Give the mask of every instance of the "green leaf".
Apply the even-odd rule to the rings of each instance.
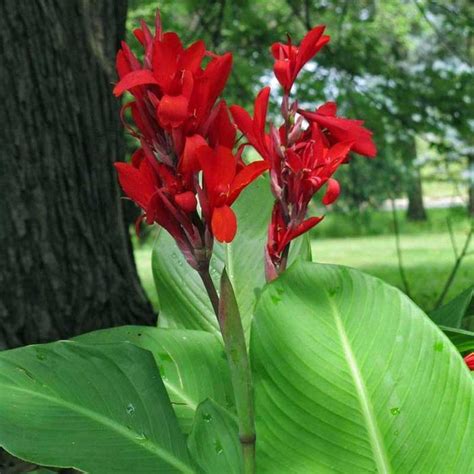
[[[468,353],[474,351],[474,332],[459,329],[440,326],[440,327],[460,353]]]
[[[139,347],[151,351],[154,357],[182,430],[187,433],[190,431],[197,406],[207,398],[212,398],[225,407],[231,410],[235,409],[231,383],[224,350],[219,340],[212,334],[202,331],[168,329],[140,326],[126,326],[96,331],[77,337],[78,341],[94,344],[110,343],[128,341]]]
[[[214,254],[211,263],[210,272],[217,289],[223,268],[226,267],[236,295],[243,321],[244,332],[248,336],[255,303],[261,289],[265,283],[264,266],[264,250],[273,202],[267,179],[260,178],[246,188],[233,207],[238,217],[238,232],[232,243],[228,244],[215,243]],[[161,231],[154,248],[152,262],[153,273],[160,302],[159,326],[203,330],[219,334],[218,324],[207,295],[198,273],[188,265],[171,237],[166,232]],[[290,261],[297,256],[311,260],[309,239],[305,236],[295,242],[290,253]]]
[[[207,474],[240,474],[242,471],[242,459],[238,431],[237,421],[229,412],[212,400],[207,400],[200,404],[196,413],[195,421],[190,435],[188,439],[188,448],[195,461],[202,469]]]
[[[94,474],[142,472],[195,472],[191,467],[186,445],[151,353],[127,343],[91,346],[69,341],[65,341],[0,352],[0,445],[15,456],[37,464],[58,467],[71,467]]]
[[[257,421],[257,468],[259,472],[286,473],[379,472],[384,473],[433,472],[466,473],[474,470],[474,387],[468,370],[459,354],[447,338],[412,301],[396,289],[375,278],[348,268],[299,262],[264,290],[256,309],[251,338],[251,359],[254,375]]]
[[[461,328],[463,319],[464,318],[474,296],[474,285],[465,290],[443,306],[429,313],[430,318],[437,324],[453,328]]]

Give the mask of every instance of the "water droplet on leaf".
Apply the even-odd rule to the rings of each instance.
[[[45,354],[38,351],[37,350],[36,356],[38,360],[44,360],[46,359],[46,355]]]
[[[215,440],[214,442],[214,446],[215,450],[218,455],[222,454],[224,450],[219,440]]]
[[[439,341],[434,344],[434,350],[438,352],[442,352],[443,350],[444,345],[442,341]]]
[[[396,407],[390,409],[390,413],[394,416],[398,416],[400,413],[400,408]]]

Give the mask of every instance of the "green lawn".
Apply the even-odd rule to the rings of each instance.
[[[426,311],[431,310],[442,289],[454,262],[454,257],[448,233],[402,234],[401,241],[403,264],[408,281],[412,298]],[[393,285],[403,289],[399,270],[394,236],[378,236],[346,238],[319,239],[315,238],[312,243],[313,259],[320,262],[341,264],[357,268],[382,279]],[[458,272],[447,298],[448,300],[455,295],[474,283],[474,254],[465,258]],[[460,246],[463,241],[464,234],[456,231],[456,237]]]
[[[459,248],[463,244],[468,226],[468,220],[458,210],[429,210],[429,222],[420,224],[406,223],[401,217],[401,245],[404,268],[408,279],[412,298],[426,311],[431,310],[442,289],[454,262],[454,255],[446,227],[445,220],[448,215],[452,218],[454,232]],[[390,223],[390,213],[373,212],[369,219],[372,224],[365,229],[366,233],[383,235],[369,235],[345,237],[339,237],[342,228],[351,229],[351,219],[346,216],[338,214],[329,215],[327,221],[320,224],[312,234],[313,259],[318,262],[341,264],[357,268],[382,279],[402,289],[396,252],[394,234],[387,234]],[[151,269],[151,250],[153,238],[151,235],[146,244],[136,248],[135,253],[138,270],[144,287],[156,308],[158,301],[154,287]],[[474,283],[474,253],[465,258],[448,295],[448,299]],[[474,242],[471,242],[471,252],[474,252]],[[336,230],[331,237],[330,228]],[[356,233],[352,227],[352,234]]]

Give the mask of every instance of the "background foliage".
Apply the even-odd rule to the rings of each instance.
[[[378,276],[407,291],[400,272],[394,233],[398,226],[403,266],[412,298],[426,310],[431,310],[444,285],[455,260],[452,241],[460,248],[472,223],[465,209],[474,206],[469,201],[469,188],[474,189],[474,150],[471,137],[474,84],[472,69],[474,7],[466,0],[446,2],[427,0],[273,0],[269,1],[187,0],[182,2],[147,0],[130,0],[128,20],[129,43],[137,45],[130,33],[141,18],[152,24],[156,6],[160,7],[165,28],[178,31],[187,43],[203,37],[209,48],[221,53],[230,49],[234,54],[234,68],[225,95],[228,102],[237,102],[252,110],[254,96],[259,88],[269,84],[273,86],[273,113],[277,112],[278,88],[271,75],[272,61],[268,45],[283,40],[289,32],[297,43],[308,28],[316,24],[325,23],[332,40],[305,69],[297,82],[297,94],[306,105],[315,106],[327,100],[336,100],[342,115],[363,118],[374,133],[379,152],[375,161],[355,156],[350,165],[339,170],[338,177],[343,183],[341,198],[313,233],[313,255],[316,260],[353,266]],[[468,254],[460,266],[448,294],[448,299],[473,283],[474,259]],[[136,250],[138,266],[151,298],[156,302],[149,261],[153,238]],[[390,212],[392,198],[399,209],[395,215]],[[314,213],[326,212],[314,207]]]

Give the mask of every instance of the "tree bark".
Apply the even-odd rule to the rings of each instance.
[[[423,201],[422,181],[419,169],[415,167],[412,171],[412,176],[410,179],[407,194],[408,198],[407,219],[414,221],[425,221],[427,218],[427,216]]]
[[[404,149],[404,159],[408,170],[407,185],[407,196],[408,200],[407,217],[408,220],[417,221],[425,221],[427,216],[423,201],[423,196],[422,183],[420,171],[416,164],[417,152],[415,137],[409,136],[404,144],[402,144]]]
[[[110,92],[116,78],[114,71],[115,52],[124,33],[127,0],[1,0],[0,5],[0,101],[3,119],[0,138],[0,348],[70,337],[87,331],[129,323],[151,324],[154,320],[153,311],[138,280],[127,228],[124,222],[120,195],[112,163],[124,157],[124,145],[119,116],[119,105]]]

